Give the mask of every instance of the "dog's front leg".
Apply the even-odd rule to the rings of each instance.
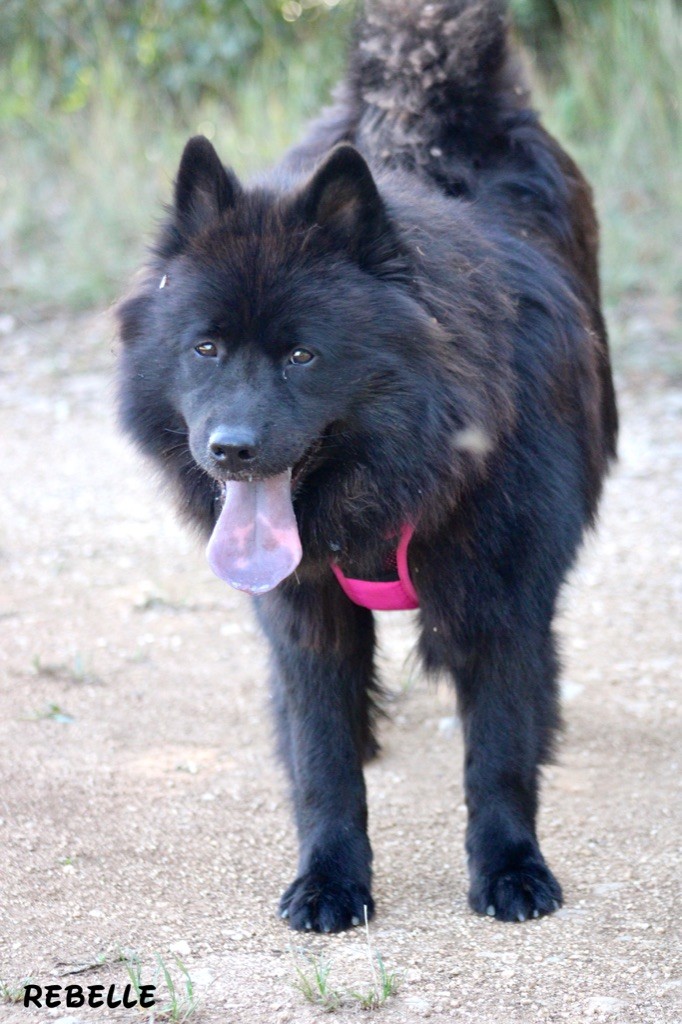
[[[372,613],[352,605],[331,578],[320,585],[284,585],[256,602],[258,613],[270,641],[273,657],[273,695],[281,754],[290,775],[300,847],[298,875],[282,896],[279,913],[295,928],[327,932],[339,931],[359,923],[374,912],[371,894],[371,849],[367,833],[367,806],[362,761],[376,749],[372,731],[376,686],[373,667],[374,629]]]

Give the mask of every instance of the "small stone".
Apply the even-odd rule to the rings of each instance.
[[[194,986],[197,987],[208,987],[213,980],[214,976],[212,971],[208,968],[200,968],[192,969],[191,979]]]
[[[452,736],[455,732],[457,728],[457,716],[447,716],[441,718],[438,723],[438,728],[440,733],[445,736],[448,737]]]
[[[605,996],[594,996],[587,1001],[586,1008],[587,1015],[608,1014],[617,1013],[628,1006],[627,1001],[613,997]]]
[[[424,1016],[428,1016],[431,1011],[431,1007],[428,1001],[418,996],[409,996],[406,1001],[407,1006],[412,1010]]]
[[[574,700],[581,695],[585,688],[583,684],[566,679],[561,681],[561,696],[564,701],[569,702]]]

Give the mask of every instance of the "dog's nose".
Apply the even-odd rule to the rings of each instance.
[[[251,466],[257,457],[258,451],[258,442],[252,430],[243,427],[235,428],[220,426],[211,433],[208,443],[208,449],[212,460],[222,468],[234,472],[246,470]]]

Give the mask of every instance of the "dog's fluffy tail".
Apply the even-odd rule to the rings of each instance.
[[[427,149],[440,147],[455,135],[467,134],[469,144],[494,134],[501,106],[517,105],[524,90],[520,75],[510,61],[508,51],[508,18],[506,0],[436,0],[422,4],[421,0],[367,0],[356,27],[356,42],[347,80],[352,99],[360,111],[360,136],[380,156],[413,157]]]

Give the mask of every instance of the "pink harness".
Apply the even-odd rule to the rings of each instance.
[[[349,599],[359,606],[374,610],[405,610],[419,608],[419,600],[409,574],[407,550],[415,529],[410,525],[405,525],[402,530],[396,553],[397,570],[399,579],[391,582],[376,582],[347,578],[338,565],[332,562],[331,567],[342,589]]]

